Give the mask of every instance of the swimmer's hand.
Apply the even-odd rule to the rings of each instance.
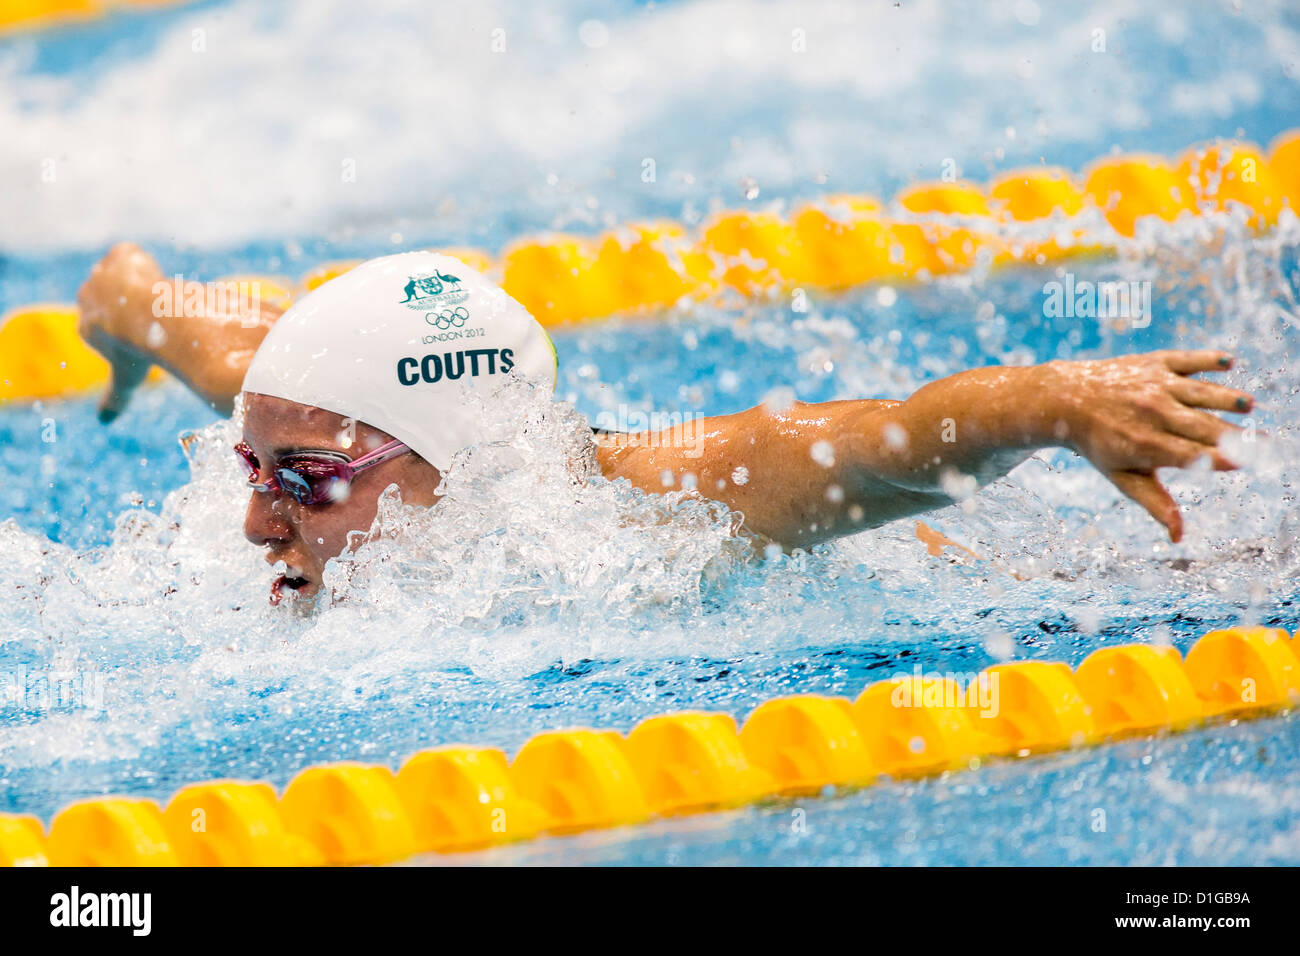
[[[153,285],[164,278],[154,258],[134,244],[120,243],[92,268],[90,275],[77,294],[80,312],[79,331],[83,339],[106,359],[110,366],[110,384],[99,404],[99,420],[106,423],[116,418],[126,406],[135,390],[145,379],[153,362],[149,353],[148,336],[152,322]]]
[[[111,383],[100,405],[100,421],[111,422],[123,409],[153,364],[163,367],[220,413],[229,415],[253,355],[282,310],[273,303],[259,303],[252,309],[228,306],[226,295],[184,293],[183,304],[172,296],[160,297],[159,283],[167,284],[158,263],[135,244],[124,243],[116,245],[94,268],[77,296],[81,312],[79,329],[82,337],[111,363]]]
[[[1039,367],[1048,405],[1054,412],[1053,430],[1061,443],[1083,455],[1117,487],[1167,529],[1173,543],[1182,539],[1183,523],[1179,507],[1155,474],[1158,467],[1188,467],[1203,457],[1217,470],[1237,469],[1216,446],[1225,433],[1242,430],[1210,412],[1247,413],[1254,407],[1253,397],[1244,391],[1188,377],[1200,372],[1224,372],[1232,367],[1232,356],[1222,351],[1167,350],[1096,361],[1055,361]]]

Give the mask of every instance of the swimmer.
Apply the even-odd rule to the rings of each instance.
[[[371,260],[306,295],[284,312],[273,305],[212,307],[213,296],[184,313],[155,316],[155,285],[168,282],[154,259],[137,246],[121,243],[95,265],[79,294],[81,335],[112,365],[112,380],[99,409],[106,423],[119,414],[153,363],[166,369],[224,415],[243,392],[244,433],[237,450],[253,490],[244,523],[245,536],[288,570],[271,585],[274,604],[288,589],[306,598],[319,591],[326,563],[346,550],[349,531],[371,529],[381,493],[395,483],[407,504],[434,506],[441,477],[455,452],[475,441],[475,421],[461,405],[467,393],[514,374],[553,389],[557,361],[545,331],[516,301],[460,261],[430,252],[407,253]],[[592,433],[601,474],[653,492],[691,487],[743,514],[743,529],[791,549],[810,545],[942,507],[1002,476],[1043,447],[1075,450],[1162,525],[1175,543],[1182,538],[1184,519],[1156,471],[1207,459],[1216,471],[1236,468],[1217,446],[1224,433],[1240,430],[1212,412],[1246,413],[1254,406],[1251,394],[1191,376],[1231,369],[1232,356],[1212,350],[1166,350],[1109,359],[970,369],[927,384],[903,401],[868,399],[757,408],[703,420],[689,444],[669,436]],[[447,339],[442,324],[462,337]]]

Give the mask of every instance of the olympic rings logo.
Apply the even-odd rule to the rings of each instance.
[[[436,314],[431,312],[426,314],[425,319],[430,324],[441,330],[446,330],[454,327],[459,328],[468,320],[469,316],[468,310],[463,307],[457,307],[452,310],[446,310]]]

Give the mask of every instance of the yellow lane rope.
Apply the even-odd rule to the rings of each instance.
[[[514,242],[497,259],[478,249],[442,249],[501,281],[508,292],[548,326],[639,310],[662,310],[682,302],[731,296],[768,297],[791,294],[801,288],[839,290],[871,282],[923,279],[967,270],[977,263],[1046,263],[1107,250],[1106,237],[1086,236],[1074,218],[1091,208],[1100,212],[1118,237],[1132,237],[1144,216],[1166,220],[1236,208],[1246,210],[1250,227],[1260,233],[1300,208],[1300,130],[1279,137],[1268,155],[1249,143],[1222,141],[1190,149],[1174,164],[1153,156],[1112,156],[1093,165],[1079,184],[1065,171],[1042,168],[1006,173],[983,189],[969,183],[922,184],[901,192],[892,211],[865,196],[827,196],[784,217],[769,212],[723,211],[695,231],[671,222],[628,224],[598,236],[551,235]],[[77,336],[75,305],[49,304],[20,307],[0,321],[0,403],[76,395],[106,383],[109,367]],[[324,263],[295,282],[279,277],[236,276],[226,281],[254,283],[262,300],[284,304],[355,265],[351,261]],[[1041,238],[1007,238],[1008,226],[1040,225]]]
[[[474,746],[441,747],[415,754],[397,770],[358,763],[332,763],[302,770],[279,795],[266,783],[225,780],[187,785],[164,808],[150,800],[109,797],[75,802],[56,815],[47,833],[40,819],[29,815],[0,815],[0,865],[112,866],[305,865],[394,862],[420,853],[471,850],[534,837],[641,823],[652,818],[718,810],[786,796],[821,794],[828,787],[867,787],[881,777],[914,777],[977,768],[984,760],[1017,757],[1288,710],[1300,703],[1300,640],[1280,630],[1257,627],[1213,631],[1200,638],[1184,659],[1172,646],[1126,645],[1097,649],[1073,670],[1063,663],[1031,661],[994,665],[963,687],[951,676],[901,675],[869,685],[856,699],[806,695],[776,698],[756,707],[741,727],[727,714],[691,712],[648,717],[627,734],[581,728],[534,735],[509,762],[501,750]]]

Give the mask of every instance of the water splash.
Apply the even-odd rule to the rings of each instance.
[[[437,509],[407,507],[393,491],[384,497],[374,529],[326,570],[327,589],[313,615],[267,605],[268,568],[239,530],[247,489],[229,450],[240,430],[239,418],[207,427],[188,442],[192,481],[167,496],[159,513],[135,507],[122,512],[105,547],[62,546],[9,520],[0,524],[0,591],[12,596],[2,612],[5,668],[63,686],[63,675],[100,675],[99,700],[9,705],[0,723],[1,785],[11,809],[49,811],[79,793],[123,790],[163,797],[183,781],[223,775],[264,776],[278,783],[311,761],[358,758],[394,764],[418,747],[457,740],[514,747],[531,731],[578,723],[625,728],[646,714],[697,706],[743,714],[759,700],[790,692],[851,693],[902,665],[969,671],[1007,657],[1077,660],[1101,644],[1138,640],[1182,645],[1215,624],[1260,621],[1293,626],[1299,516],[1295,501],[1297,389],[1288,367],[1296,349],[1296,221],[1288,214],[1275,233],[1257,238],[1233,215],[1181,220],[1122,241],[1098,221],[1070,224],[1120,245],[1117,258],[1060,265],[1092,279],[1159,280],[1149,327],[1095,319],[1049,320],[1042,307],[1043,285],[1058,269],[987,270],[899,288],[812,299],[807,313],[780,303],[693,306],[645,323],[626,319],[562,332],[560,402],[529,391],[484,406],[485,440],[456,458]],[[1255,442],[1238,446],[1247,468],[1229,475],[1192,470],[1172,478],[1174,493],[1189,506],[1187,540],[1171,547],[1151,520],[1069,453],[1041,454],[972,499],[924,519],[980,556],[930,555],[906,520],[803,553],[768,555],[735,533],[737,515],[687,494],[650,495],[595,475],[589,412],[623,401],[635,408],[716,413],[756,404],[778,388],[804,400],[904,395],[931,378],[977,364],[1114,353],[1176,342],[1234,348],[1242,360],[1227,380],[1260,396]],[[1001,240],[1027,239],[1020,226],[997,226]]]

